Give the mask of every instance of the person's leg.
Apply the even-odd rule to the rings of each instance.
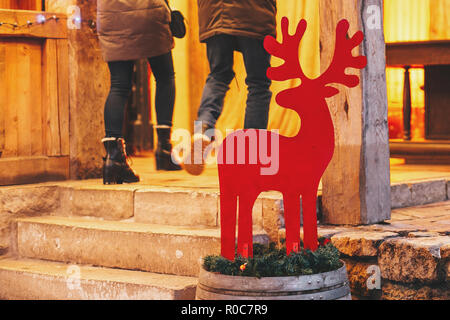
[[[139,176],[132,170],[127,161],[127,157],[125,143],[122,133],[125,107],[131,91],[132,83],[133,61],[108,62],[111,76],[111,88],[105,106],[104,114],[105,126],[105,131],[106,137],[102,140],[107,154],[104,159],[103,172],[103,184],[109,184],[135,183],[140,180]]]
[[[205,125],[214,128],[217,121],[221,114],[223,109],[224,99],[230,84],[235,75],[233,70],[235,41],[235,37],[228,35],[217,35],[207,40],[207,55],[210,67],[210,72],[203,90],[197,121],[201,121]]]
[[[158,146],[155,153],[156,167],[157,170],[175,171],[182,170],[180,166],[172,161],[172,154],[171,133],[175,99],[175,76],[173,62],[172,52],[160,56],[149,58],[149,62],[156,81],[155,106],[157,118],[157,124],[156,128],[158,139]]]
[[[132,83],[133,61],[116,61],[108,63],[111,79],[111,88],[105,104],[104,114],[105,130],[106,137],[113,137],[120,138],[124,135],[122,133],[124,118],[124,112],[132,87]]]
[[[214,135],[213,133],[216,123],[222,112],[223,108],[224,100],[230,84],[235,75],[233,70],[234,56],[234,51],[236,46],[235,37],[228,35],[216,35],[207,40],[207,55],[210,66],[210,73],[207,78],[203,91],[197,120],[195,124],[193,141],[191,143],[191,148],[184,160],[184,167],[187,172],[193,175],[200,175],[204,170],[204,160],[206,159],[205,150],[211,142]]]
[[[242,37],[238,37],[238,46],[243,55],[245,65],[247,74],[246,82],[248,89],[248,93],[247,104],[244,127],[246,129],[266,129],[268,124],[269,109],[272,96],[272,92],[270,90],[271,81],[267,76],[267,70],[270,66],[270,54],[263,48],[263,40],[252,38]]]
[[[174,108],[176,91],[175,82],[175,77],[173,61],[172,52],[160,56],[149,58],[149,62],[156,81],[155,104],[157,119],[157,125],[172,127],[172,123]]]

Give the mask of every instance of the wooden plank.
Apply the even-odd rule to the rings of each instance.
[[[67,39],[67,17],[65,14],[20,10],[10,10],[0,9],[0,22],[5,23],[0,28],[0,37],[25,37],[42,38],[63,39]],[[34,23],[33,25],[28,27],[14,28],[6,23],[16,24],[20,26],[26,25],[28,20]],[[42,15],[46,17],[47,21],[46,23],[40,24],[36,23],[37,15]],[[50,19],[54,16],[55,16],[59,19],[57,20]]]
[[[4,153],[3,152],[5,147],[5,116],[7,104],[6,77],[6,43],[0,40],[0,152]]]
[[[11,7],[10,0],[0,0],[0,9],[11,9]]]
[[[31,55],[30,78],[33,82],[31,94],[32,107],[31,108],[30,113],[32,117],[31,128],[31,156],[44,155],[43,144],[42,112],[42,73],[42,50],[43,42],[40,41],[38,44],[31,47],[32,52]]]
[[[69,176],[69,156],[59,157],[46,157],[42,156],[40,157],[24,157],[0,159],[0,186],[19,184],[24,184],[48,181],[67,180]]]
[[[69,55],[68,40],[62,39],[64,40],[57,40],[57,58],[58,80],[58,99],[59,121],[60,130],[61,148],[61,155],[69,155],[70,146],[69,145],[69,60]]]
[[[5,129],[5,146],[3,154],[3,157],[14,157],[18,155],[18,125],[17,110],[14,98],[18,96],[17,75],[17,43],[10,41],[6,41],[6,53],[5,57],[6,67],[6,92]]]
[[[0,3],[0,8],[14,9],[27,10],[34,10],[41,11],[42,9],[42,1],[40,0],[1,0]]]
[[[32,47],[37,45],[39,48],[39,44],[32,40],[22,40],[17,43],[17,79],[16,79],[18,90],[17,89],[18,94],[15,98],[15,104],[17,108],[18,126],[18,156],[31,156],[31,124],[33,120],[31,111],[34,107],[34,102],[31,98],[32,96],[33,86],[36,79],[31,78],[30,74],[31,68],[31,61]]]
[[[445,40],[441,41],[432,41],[410,42],[388,43],[386,46],[386,61],[388,66],[395,67],[401,67],[406,65],[411,66],[444,65],[450,65],[450,40]]]
[[[327,101],[335,124],[336,147],[334,157],[323,178],[323,222],[333,224],[371,224],[390,219],[390,181],[386,83],[385,70],[385,47],[383,29],[370,29],[366,24],[371,21],[366,16],[368,3],[363,0],[352,1],[342,0],[331,1],[320,0],[321,37],[321,65],[322,73],[328,66],[334,53],[336,28],[339,20],[346,18],[350,23],[349,35],[353,35],[357,30],[363,30],[366,38],[359,48],[354,50],[354,55],[359,54],[367,55],[368,65],[362,72],[348,69],[347,73],[360,75],[361,85],[351,89],[340,87],[341,93]],[[383,8],[382,0],[373,0],[370,4]]]
[[[42,115],[43,123],[43,127],[44,149],[47,156],[56,156],[61,154],[61,152],[59,118],[58,101],[58,84],[57,61],[57,42],[53,39],[49,39],[44,43],[43,58],[43,68],[42,72],[43,94],[42,98],[43,116]]]

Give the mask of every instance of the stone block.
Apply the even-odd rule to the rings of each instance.
[[[378,261],[383,278],[393,281],[399,282],[410,283],[418,282],[427,283],[442,282],[445,276],[442,270],[444,261],[441,254],[441,248],[450,244],[450,236],[442,236],[440,237],[418,238],[405,238],[389,239],[383,242],[379,249]]]
[[[446,180],[439,180],[435,181],[429,181],[411,184],[411,206],[415,206],[420,205],[437,202],[441,202],[447,200]]]
[[[0,299],[41,300],[191,300],[195,298],[197,279],[190,277],[175,276],[135,271],[72,265],[62,263],[34,260],[24,260],[2,259],[0,263]]]
[[[40,186],[0,187],[0,246],[6,251],[10,244],[10,240],[11,224],[16,218],[38,216],[48,214],[56,210],[59,206],[59,191],[57,187],[44,185]]]
[[[162,189],[144,189],[136,191],[134,202],[134,214],[136,222],[140,222],[178,226],[205,226],[214,227],[218,225],[218,194],[215,192],[208,192]]]
[[[412,201],[411,195],[411,191],[408,185],[409,184],[395,184],[391,186],[391,205],[392,209],[406,207],[411,205]]]
[[[96,217],[111,220],[119,220],[131,218],[134,213],[134,190],[128,187],[112,186],[114,187],[98,185],[94,187],[87,187],[61,188],[61,207],[58,214],[60,216],[81,216]]]
[[[263,227],[265,231],[268,235],[270,240],[274,242],[278,241],[278,234],[280,229],[283,225],[283,217],[284,211],[283,204],[283,200],[275,198],[266,197],[262,199],[262,211]]]
[[[450,300],[449,288],[444,284],[436,286],[432,286],[417,284],[408,284],[392,282],[392,281],[383,280],[382,291],[382,300]]]
[[[360,231],[351,231],[337,234],[331,237],[331,241],[338,249],[341,253],[351,257],[354,256],[368,256],[373,257],[377,256],[378,252],[378,248],[383,241],[389,238],[396,237],[399,235],[393,232],[382,232]]]
[[[17,242],[19,256],[34,259],[39,259],[117,268],[187,276],[198,276],[203,256],[220,253],[220,230],[216,228],[212,229],[154,225],[137,223],[95,220],[91,219],[52,217],[18,219],[17,230]]]
[[[343,259],[346,265],[352,296],[354,295],[360,297],[369,298],[374,300],[378,300],[381,295],[381,277],[377,279],[378,275],[376,272],[374,275],[373,271],[377,271],[378,269],[376,258],[372,259],[368,261],[359,261],[354,259],[344,258]],[[371,282],[371,284],[368,288],[368,282]]]
[[[448,179],[446,188],[447,196],[447,200],[450,200],[450,180],[449,181]]]

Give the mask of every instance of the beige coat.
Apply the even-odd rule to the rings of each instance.
[[[225,34],[263,39],[267,35],[276,36],[276,15],[277,11],[276,0],[198,0],[199,12],[200,40],[204,41],[213,36],[219,34]]]
[[[170,11],[164,0],[98,0],[97,17],[97,27],[100,44],[103,56],[105,61],[114,61],[133,60],[158,56],[170,52],[174,45],[173,38],[169,27],[170,19]]]

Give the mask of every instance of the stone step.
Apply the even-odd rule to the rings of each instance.
[[[130,300],[187,300],[195,298],[197,278],[177,276],[135,271],[66,264],[39,260],[23,259],[1,259],[0,264],[0,299],[15,300]]]
[[[62,186],[59,191],[60,204],[56,210],[52,210],[51,214],[59,216],[85,216],[98,217],[110,220],[117,220],[133,218],[137,222],[165,225],[180,226],[189,226],[218,227],[220,223],[220,201],[219,192],[212,189],[147,186],[106,186],[90,183],[86,185],[75,184]],[[274,192],[268,192],[260,195],[254,204],[253,213],[253,223],[256,228],[271,230],[278,227],[279,216],[283,211],[281,194]]]
[[[114,221],[106,221],[95,219],[58,217],[48,216],[17,220],[17,242],[15,246],[19,256],[29,258],[99,266],[187,276],[198,276],[202,256],[220,253],[220,230],[216,228],[194,228],[145,224],[132,222]]]
[[[187,276],[198,276],[203,256],[220,253],[220,228],[200,228],[154,225],[131,222],[105,221],[95,219],[58,217],[48,216],[17,220],[17,243],[13,246],[20,257],[108,267]],[[255,242],[268,242],[267,235],[254,233]]]

